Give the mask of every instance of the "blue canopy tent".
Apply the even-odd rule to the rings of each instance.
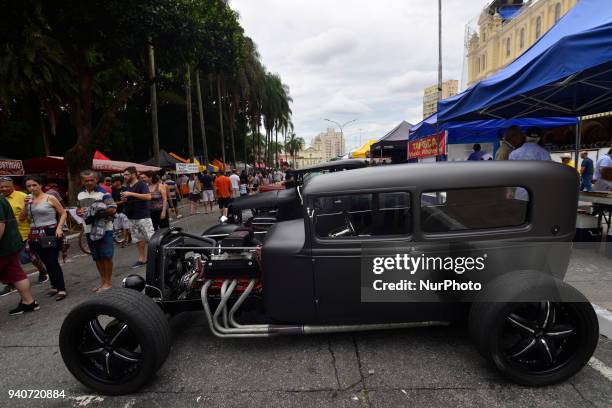
[[[448,131],[448,144],[457,144],[487,142],[493,142],[499,139],[499,131],[515,125],[524,129],[533,126],[543,128],[555,128],[565,126],[575,126],[578,121],[575,117],[526,118],[481,120],[464,122],[449,122],[437,123],[437,115],[433,114],[418,124],[411,127],[409,131],[409,141],[417,140],[424,137],[430,136],[442,131]]]
[[[612,8],[609,0],[581,0],[554,26],[537,42],[517,59],[494,75],[479,82],[458,95],[438,102],[438,117],[441,122],[526,117],[567,116],[582,116],[612,110]]]
[[[525,129],[533,126],[543,128],[555,128],[565,126],[575,126],[578,122],[577,118],[573,117],[527,118],[503,119],[494,119],[463,122],[449,122],[437,123],[437,114],[433,114],[416,125],[412,126],[409,130],[409,142],[433,135],[443,131],[447,131],[447,144],[493,143],[495,151],[499,144],[500,136],[500,132],[509,127],[515,125]]]

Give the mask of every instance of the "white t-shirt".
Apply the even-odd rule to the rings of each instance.
[[[232,189],[239,189],[240,181],[240,177],[236,174],[232,174],[229,178],[231,182],[231,185]]]

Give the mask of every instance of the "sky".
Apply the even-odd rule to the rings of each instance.
[[[339,127],[323,119],[327,118],[342,124],[356,118],[358,120],[344,128],[347,150],[356,148],[368,139],[378,139],[404,120],[414,124],[422,119],[422,97],[424,88],[437,83],[437,0],[230,0],[231,7],[238,12],[246,34],[256,42],[263,63],[270,72],[278,73],[291,90],[294,131],[309,144],[312,138],[329,127]],[[442,0],[443,44],[443,79],[457,79],[461,82],[464,59],[464,35],[466,22],[474,23],[487,0]]]

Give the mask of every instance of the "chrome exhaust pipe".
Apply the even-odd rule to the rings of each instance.
[[[243,325],[236,322],[234,315],[252,291],[256,283],[254,279],[250,280],[247,287],[228,311],[228,302],[238,283],[236,279],[232,280],[224,280],[221,286],[220,295],[221,299],[214,313],[212,313],[208,301],[208,291],[212,283],[211,279],[205,282],[201,290],[201,299],[210,330],[215,336],[223,338],[238,338],[269,337],[279,335],[318,334],[364,331],[400,329],[422,327],[447,326],[450,322],[442,321],[432,321],[401,323],[349,325],[305,325],[301,326],[261,324]]]

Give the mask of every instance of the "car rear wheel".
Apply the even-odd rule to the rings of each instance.
[[[562,381],[576,374],[588,362],[596,347],[599,335],[597,317],[591,305],[584,296],[571,286],[555,280],[556,290],[577,301],[565,302],[560,299],[551,300],[504,302],[483,302],[472,304],[469,319],[470,332],[481,354],[490,359],[505,376],[519,384],[531,386],[544,386]],[[536,287],[542,282],[528,281],[521,282],[514,279],[515,288],[506,285],[503,299],[509,299],[507,291],[514,291],[520,299],[535,298],[538,293],[546,292],[546,289]]]
[[[102,394],[119,395],[134,392],[148,382],[167,357],[171,344],[169,323],[161,310],[151,299],[140,293],[127,289],[110,289],[99,294],[75,307],[67,316],[62,325],[60,333],[60,349],[64,362],[71,373],[86,386]]]

